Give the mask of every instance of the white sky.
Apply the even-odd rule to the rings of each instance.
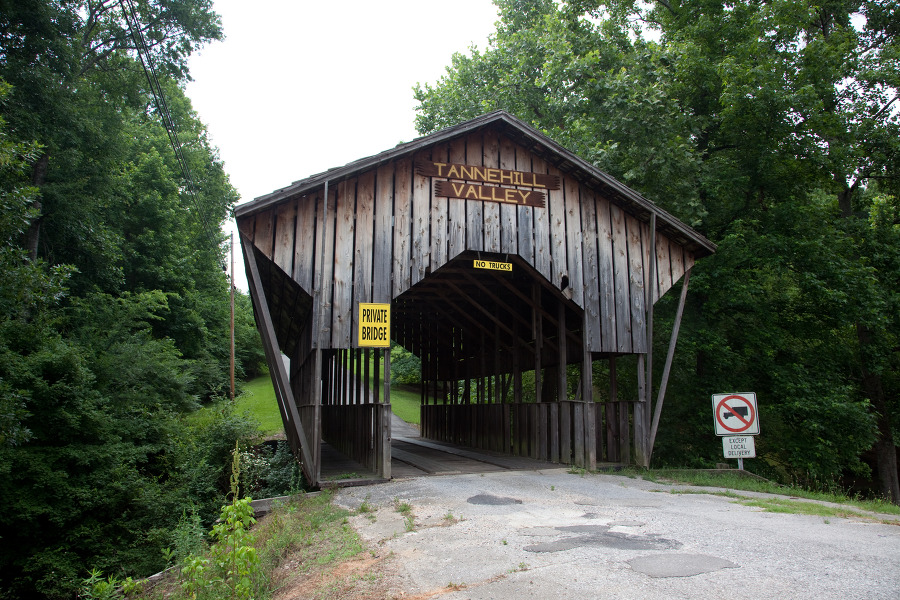
[[[415,138],[413,86],[417,83],[434,83],[444,74],[454,52],[466,53],[472,44],[484,50],[498,16],[492,0],[402,0],[323,2],[304,0],[215,0],[214,9],[221,15],[226,41],[212,44],[190,59],[192,81],[186,91],[225,163],[225,168],[244,203],[308,176],[385,150]],[[236,252],[236,283],[240,289],[247,290],[240,253]]]

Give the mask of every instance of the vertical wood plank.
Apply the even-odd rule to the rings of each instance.
[[[374,215],[375,171],[368,171],[360,176],[357,186],[354,261],[354,282],[353,299],[350,310],[352,319],[351,334],[352,345],[358,344],[357,336],[358,326],[358,304],[372,302],[372,278],[374,254]]]
[[[316,258],[324,256],[324,261],[321,267],[321,273],[316,274],[320,286],[318,302],[314,301],[315,321],[316,326],[320,326],[316,348],[331,348],[332,312],[332,296],[334,276],[334,250],[336,199],[336,190],[331,186],[327,198],[323,198],[323,204],[317,214]]]
[[[644,288],[645,275],[644,256],[642,240],[642,228],[640,222],[630,215],[626,215],[626,228],[628,244],[628,275],[630,291],[631,311],[632,352],[637,353],[647,353],[646,309]]]
[[[451,260],[466,250],[466,201],[461,199],[448,198],[449,242],[448,260]],[[449,153],[449,162],[456,164],[464,164],[466,159],[466,140],[459,138],[450,142]]]
[[[559,289],[563,277],[567,273],[568,266],[566,252],[567,242],[566,238],[565,191],[566,181],[558,169],[551,166],[548,170],[549,174],[561,176],[563,183],[560,190],[548,190],[548,202],[550,230],[551,268],[550,282]]]
[[[671,243],[670,250],[671,248],[671,263],[673,284],[679,280],[683,276],[685,271],[684,258],[684,249],[680,246]]]
[[[581,220],[581,200],[578,182],[572,178],[565,179],[566,238],[567,271],[569,276],[569,286],[572,290],[572,300],[580,307],[584,307],[583,244],[583,236]]]
[[[484,233],[484,252],[500,252],[500,203],[488,201],[483,203]],[[497,133],[493,131],[488,131],[484,133],[482,165],[486,167],[499,168],[500,141]]]
[[[500,211],[500,249],[502,253],[516,254],[518,250],[518,237],[519,233],[516,225],[518,209],[516,205],[504,203],[499,205]],[[504,137],[500,141],[500,155],[499,168],[509,170],[516,170],[516,148],[508,138]]]
[[[616,339],[617,328],[615,304],[614,249],[614,237],[611,223],[609,202],[603,198],[597,198],[596,206],[598,251],[598,270],[599,308],[602,351],[607,352],[614,352],[618,350]]]
[[[584,315],[585,321],[584,334],[586,339],[584,344],[589,351],[602,351],[602,336],[600,318],[600,292],[598,284],[600,277],[598,263],[597,247],[598,235],[596,213],[596,200],[593,194],[582,187],[581,206],[582,213],[583,245]]]
[[[479,251],[484,250],[484,202],[476,200],[466,200],[466,245],[468,250]],[[483,161],[482,138],[478,133],[468,135],[466,142],[466,164],[474,165],[479,164]]]
[[[550,219],[549,198],[544,208],[532,208],[534,236],[534,266],[546,279],[551,280],[551,256],[550,233]],[[544,160],[534,155],[532,162],[532,170],[536,173],[546,174],[549,170]]]
[[[572,442],[571,435],[572,429],[571,425],[572,421],[572,403],[568,402],[563,402],[558,404],[558,420],[557,424],[559,444],[557,462],[565,464],[572,464]]]
[[[647,223],[640,222],[640,232],[643,268],[643,285],[645,306],[649,311],[649,306],[658,299],[658,292],[656,284],[656,274],[651,265],[651,256],[655,261],[655,252],[651,253],[650,248],[651,243],[655,244],[655,237],[651,240],[650,225]],[[651,285],[650,279],[651,275],[654,279],[653,285]]]
[[[585,404],[582,402],[573,402],[573,425],[574,437],[573,441],[574,459],[574,464],[578,467],[585,467],[585,442],[584,435],[585,429],[584,425],[585,411]]]
[[[669,239],[658,231],[656,241],[657,270],[658,290],[658,297],[664,295],[673,285],[671,274],[671,270],[669,244]]]
[[[695,257],[692,253],[685,249],[683,255],[683,269],[685,273],[691,270],[695,263]]]
[[[596,417],[598,405],[592,402],[584,404],[585,418],[584,422],[585,426],[585,456],[586,468],[590,470],[596,470],[597,466],[597,450],[601,447],[598,443],[597,434],[598,431]]]
[[[375,223],[373,247],[374,251],[373,262],[373,282],[372,301],[382,303],[390,302],[392,298],[391,279],[392,266],[393,234],[392,226],[393,212],[394,182],[394,164],[380,166],[376,174],[375,209]]]
[[[299,200],[295,233],[296,239],[296,253],[294,258],[293,279],[308,293],[312,294],[314,265],[316,258],[314,250],[315,232],[315,218],[316,200],[314,196],[304,196]]]
[[[393,297],[395,298],[410,288],[410,242],[412,235],[412,216],[411,212],[412,180],[412,164],[410,159],[397,161],[394,178],[394,217],[393,240]]]
[[[430,201],[431,191],[430,178],[413,172],[412,209],[411,276],[410,287],[424,279],[426,271],[430,266],[430,257],[431,245],[429,237],[429,224],[431,213]],[[426,155],[419,155],[415,158],[426,159]]]
[[[332,347],[347,349],[350,345],[352,318],[353,251],[355,222],[354,215],[356,200],[356,179],[340,182],[337,187],[336,222],[336,232],[334,262],[334,293],[332,323]]]
[[[619,207],[610,203],[610,216],[613,240],[613,266],[615,303],[616,351],[624,353],[632,353],[631,318],[631,301],[630,297],[628,251],[625,222],[625,214]]]
[[[296,208],[297,200],[286,202],[280,205],[277,210],[277,221],[275,233],[274,262],[281,270],[288,274],[292,274],[293,270],[295,221],[296,215]]]
[[[254,233],[253,243],[265,256],[271,260],[273,258],[274,242],[275,214],[275,209],[271,208],[256,215],[256,223]]]
[[[446,263],[448,259],[449,234],[448,217],[448,198],[432,196],[431,201],[431,216],[430,220],[431,240],[431,271],[436,271]],[[439,162],[448,162],[448,149],[446,144],[436,145],[432,150],[432,160]],[[434,190],[429,187],[429,194]]]
[[[534,254],[534,208],[529,206],[517,206],[516,210],[517,234],[517,254],[533,267],[535,263]],[[531,153],[520,146],[515,146],[515,169],[524,172],[533,172]]]

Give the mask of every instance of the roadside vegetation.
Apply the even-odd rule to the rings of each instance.
[[[325,490],[311,494],[297,493],[257,521],[253,515],[249,497],[240,497],[240,483],[246,466],[243,453],[234,452],[231,481],[232,500],[221,508],[219,518],[209,531],[190,522],[183,527],[176,546],[171,552],[170,568],[160,575],[148,580],[123,579],[94,572],[83,581],[80,596],[85,599],[106,600],[124,597],[145,600],[217,600],[221,598],[266,600],[271,598],[288,599],[313,597],[323,600],[341,598],[351,588],[355,593],[371,588],[373,598],[384,595],[377,592],[385,581],[376,553],[368,551],[347,520],[351,513],[333,505],[331,491]]]
[[[823,511],[833,516],[840,516],[841,511],[850,515],[850,511],[846,507],[854,507],[868,512],[893,515],[900,515],[900,507],[882,499],[876,498],[868,499],[848,494],[836,489],[826,490],[817,490],[795,485],[783,485],[754,476],[741,473],[736,470],[724,470],[712,471],[681,469],[655,469],[647,470],[629,469],[615,474],[634,478],[639,477],[651,482],[685,484],[699,488],[704,487],[728,490],[724,492],[715,491],[709,492],[700,489],[678,488],[670,493],[710,493],[737,498],[747,498],[734,491],[745,491],[772,494],[784,497],[776,499],[754,498],[748,501],[773,512],[791,512],[809,514],[821,514],[814,511]],[[794,500],[801,499],[837,504],[842,507],[829,509],[818,504],[812,505]]]

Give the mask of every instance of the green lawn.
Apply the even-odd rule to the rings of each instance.
[[[238,413],[249,412],[260,424],[260,431],[265,434],[273,434],[284,430],[270,375],[264,375],[243,384],[244,391],[236,400],[236,408]],[[420,404],[420,393],[409,386],[392,386],[391,391],[392,412],[408,423],[419,424],[420,420],[419,408]]]
[[[391,402],[392,412],[408,423],[420,425],[420,395],[419,391],[411,391],[411,388],[407,387],[391,386]]]
[[[263,375],[243,384],[244,392],[235,399],[237,413],[249,412],[259,423],[260,432],[268,435],[283,431],[283,425],[270,375]]]

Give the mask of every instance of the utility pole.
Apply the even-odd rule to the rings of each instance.
[[[234,267],[234,236],[231,232],[230,253],[231,268],[230,275],[230,398],[233,403],[235,397],[235,313],[234,294],[235,290]]]

